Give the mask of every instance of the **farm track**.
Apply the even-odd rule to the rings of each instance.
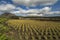
[[[60,23],[54,22],[49,22],[45,21],[47,22],[43,21],[45,22],[40,21],[26,20],[9,20],[8,23],[8,25],[10,29],[8,34],[6,35],[10,36],[11,40],[60,40]]]

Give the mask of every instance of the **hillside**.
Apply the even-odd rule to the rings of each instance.
[[[0,19],[2,16],[3,18],[14,19],[18,19],[19,17],[14,14],[10,13],[2,13],[4,14],[0,15]]]

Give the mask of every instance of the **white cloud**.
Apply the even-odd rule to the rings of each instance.
[[[46,14],[50,12],[51,11],[51,7],[45,7],[41,9],[33,9],[25,10],[19,7],[15,9],[18,9],[18,11],[14,11],[14,10],[10,12],[15,14],[18,15],[16,14],[20,15],[18,14],[24,14],[30,16],[43,16],[41,15]]]
[[[32,14],[29,15],[32,16],[32,15],[35,16],[44,16],[44,14],[50,14],[51,10],[51,7],[44,7],[44,8],[36,10],[36,9],[32,11],[31,9],[32,13]],[[33,13],[34,11],[34,15]]]
[[[45,7],[41,9],[33,9],[25,10],[19,7],[15,9],[18,9],[18,11],[14,11],[14,10],[10,12],[17,15],[26,16],[24,15],[29,16],[58,16],[60,13],[60,11],[51,11],[52,8],[50,7]]]
[[[51,11],[51,7],[45,7],[41,10],[43,10],[47,12]]]
[[[0,11],[4,11],[2,12],[6,11],[10,11],[16,8],[14,5],[10,4],[1,4],[0,7]]]
[[[16,4],[22,5],[31,6],[42,5],[51,5],[55,4],[58,0],[11,0]]]
[[[45,7],[41,9],[29,9],[29,7],[28,6],[36,6],[36,5],[52,5],[55,4],[58,0],[11,0],[18,5],[19,4],[19,5],[26,5],[28,10],[25,10],[19,7],[17,7],[15,5],[12,4],[7,4],[7,2],[4,1],[1,1],[3,4],[0,5],[0,14],[5,12],[9,12],[17,15],[21,15],[22,16],[22,15],[27,15],[27,16],[46,16],[47,15],[49,16],[50,15],[50,16],[54,16],[55,15],[55,16],[57,15],[60,14],[60,12],[59,11],[55,11],[53,12],[51,11],[52,8],[51,7]],[[5,3],[5,4],[4,4]],[[16,11],[17,10],[17,11]]]
[[[33,9],[25,10],[19,7],[17,7],[11,4],[3,4],[1,5],[0,6],[0,14],[5,12],[9,12],[17,15],[26,16],[24,15],[29,16],[45,16],[43,15],[47,16],[45,15],[51,15],[60,14],[60,12],[58,11],[54,12],[56,11],[52,12],[51,11],[51,7],[45,7],[41,9]],[[14,9],[15,9],[15,10],[14,11]],[[17,10],[17,11],[16,12],[16,10]]]

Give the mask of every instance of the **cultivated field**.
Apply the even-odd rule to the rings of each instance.
[[[10,28],[8,33],[7,34],[10,38],[12,40],[60,40],[60,22],[48,21],[44,21],[30,20],[8,20],[7,23],[8,27]]]
[[[11,40],[7,37],[6,33],[9,32],[9,28],[5,25],[4,24],[7,19],[5,18],[0,18],[0,40]]]

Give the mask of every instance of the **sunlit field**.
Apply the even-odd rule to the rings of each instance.
[[[8,27],[9,27],[9,33],[8,31],[7,35],[10,39],[11,40],[60,40],[60,22],[54,21],[44,21],[30,20],[9,20],[6,22]]]

